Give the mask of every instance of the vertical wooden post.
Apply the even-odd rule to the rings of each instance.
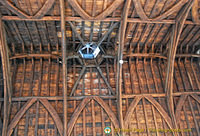
[[[120,27],[119,42],[118,52],[117,61],[117,80],[116,87],[117,97],[118,103],[117,101],[118,112],[118,116],[120,125],[119,125],[122,130],[124,128],[124,124],[122,110],[122,72],[123,56],[123,51],[125,39],[125,35],[127,24],[127,18],[130,5],[131,1],[132,0],[127,0],[124,7],[122,17],[122,19]]]
[[[12,87],[11,80],[10,67],[9,60],[8,47],[6,41],[6,37],[4,28],[4,24],[2,20],[1,15],[0,16],[0,48],[2,64],[3,73],[4,87],[4,116],[3,125],[2,136],[6,136],[7,132],[7,128],[9,119],[11,103],[11,93]]]
[[[65,19],[65,4],[64,0],[60,0],[60,4],[61,18],[61,33],[62,37],[61,41],[62,45],[62,60],[63,76],[63,94],[64,100],[63,104],[64,118],[63,117],[64,121],[63,123],[64,125],[63,136],[67,136],[67,66],[66,51],[66,39],[65,22],[66,24]]]
[[[176,22],[174,26],[173,27],[172,36],[171,34],[171,39],[169,47],[168,56],[167,67],[167,71],[165,83],[165,91],[167,99],[167,103],[169,111],[170,116],[171,116],[174,127],[178,128],[177,127],[176,121],[174,113],[173,93],[173,80],[174,66],[174,62],[177,48],[178,44],[181,34],[185,21],[190,10],[192,6],[193,2],[193,0],[192,0],[187,3],[186,4],[180,11],[176,18]]]

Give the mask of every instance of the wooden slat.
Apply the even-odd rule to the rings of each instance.
[[[63,123],[64,127],[63,128],[63,136],[67,136],[68,135],[67,131],[68,133],[67,118],[67,68],[66,49],[67,49],[66,46],[66,30],[65,26],[66,28],[65,22],[66,24],[65,19],[65,2],[64,0],[60,0],[60,6],[61,18],[60,22],[61,20],[61,33],[62,37],[61,41],[62,47],[62,68],[63,74],[62,72],[63,76],[63,99],[64,97],[63,104],[63,121],[64,119]]]
[[[185,6],[185,7],[181,9],[181,10],[176,18],[177,22],[176,23],[173,27],[173,33],[171,38],[171,42],[169,48],[168,57],[167,70],[167,74],[165,82],[165,89],[164,89],[166,93],[167,97],[167,102],[169,111],[171,116],[173,120],[173,124],[176,129],[177,127],[176,121],[174,113],[173,99],[172,95],[173,89],[173,79],[174,67],[174,63],[176,51],[178,44],[179,40],[184,24],[184,23],[189,12],[191,7],[192,7],[193,1],[189,1]]]

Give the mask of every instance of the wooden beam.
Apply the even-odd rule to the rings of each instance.
[[[177,48],[178,44],[181,34],[185,21],[190,10],[192,6],[193,2],[193,0],[192,0],[185,4],[185,5],[179,12],[179,13],[176,18],[176,22],[174,26],[173,27],[172,35],[171,36],[171,40],[169,45],[168,56],[167,69],[165,83],[165,88],[164,88],[167,98],[167,103],[170,115],[172,119],[173,125],[176,129],[177,127],[176,121],[175,117],[174,112],[173,94],[173,78],[174,68],[174,64],[176,53]]]
[[[43,6],[32,18],[36,19],[40,19],[41,18],[51,9],[55,2],[55,0],[46,0]]]
[[[63,118],[63,126],[64,124],[63,131],[64,129],[63,134],[63,136],[67,136],[67,128],[68,130],[67,123],[67,66],[66,45],[66,37],[65,22],[66,24],[65,19],[65,4],[64,0],[60,0],[60,4],[61,20],[61,33],[62,37],[61,41],[62,45],[62,66],[63,74],[62,72],[63,76],[63,99],[64,97],[63,104],[63,112],[64,110],[63,115],[64,113]]]
[[[4,90],[4,110],[3,125],[2,136],[6,136],[7,132],[8,121],[9,119],[11,104],[12,87],[11,75],[10,71],[9,54],[6,38],[5,30],[4,28],[4,24],[1,17],[2,17],[0,13],[0,48],[1,58],[3,74]]]
[[[117,73],[116,71],[117,76],[116,87],[117,99],[118,115],[120,127],[122,130],[124,127],[124,121],[122,111],[122,68],[123,56],[123,52],[125,41],[125,35],[127,24],[127,20],[129,8],[130,8],[131,0],[127,0],[125,3],[123,11],[121,25],[120,24],[119,39],[118,53],[117,60]]]
[[[149,20],[149,19],[146,14],[142,6],[140,1],[138,0],[133,0],[134,5],[137,13],[142,20]]]
[[[9,21],[13,21],[11,20],[16,21],[60,21],[61,16],[45,16],[40,19],[29,18],[25,19],[27,18],[21,18],[17,16],[4,16],[3,15],[2,20]],[[175,24],[175,20],[168,19],[158,20],[151,19],[147,20],[142,20],[138,18],[127,18],[127,22],[132,23],[150,23],[167,24]],[[65,17],[65,20],[68,21],[100,21],[111,22],[115,21],[116,22],[120,22],[121,20],[121,18],[117,17],[110,17],[102,19],[83,19],[80,17]],[[196,25],[200,25],[200,22],[193,22],[188,20],[184,22],[186,23],[184,24]]]

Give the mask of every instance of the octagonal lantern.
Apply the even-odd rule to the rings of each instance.
[[[92,59],[96,58],[100,51],[99,47],[94,43],[87,43],[83,46],[85,47],[82,47],[79,51],[79,52],[82,57],[82,58],[87,59]]]

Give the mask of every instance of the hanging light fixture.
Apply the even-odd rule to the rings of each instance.
[[[92,42],[90,43],[86,43],[80,50],[79,48],[79,52],[82,58],[87,59],[92,59],[96,58],[100,51],[99,47],[94,43]]]

